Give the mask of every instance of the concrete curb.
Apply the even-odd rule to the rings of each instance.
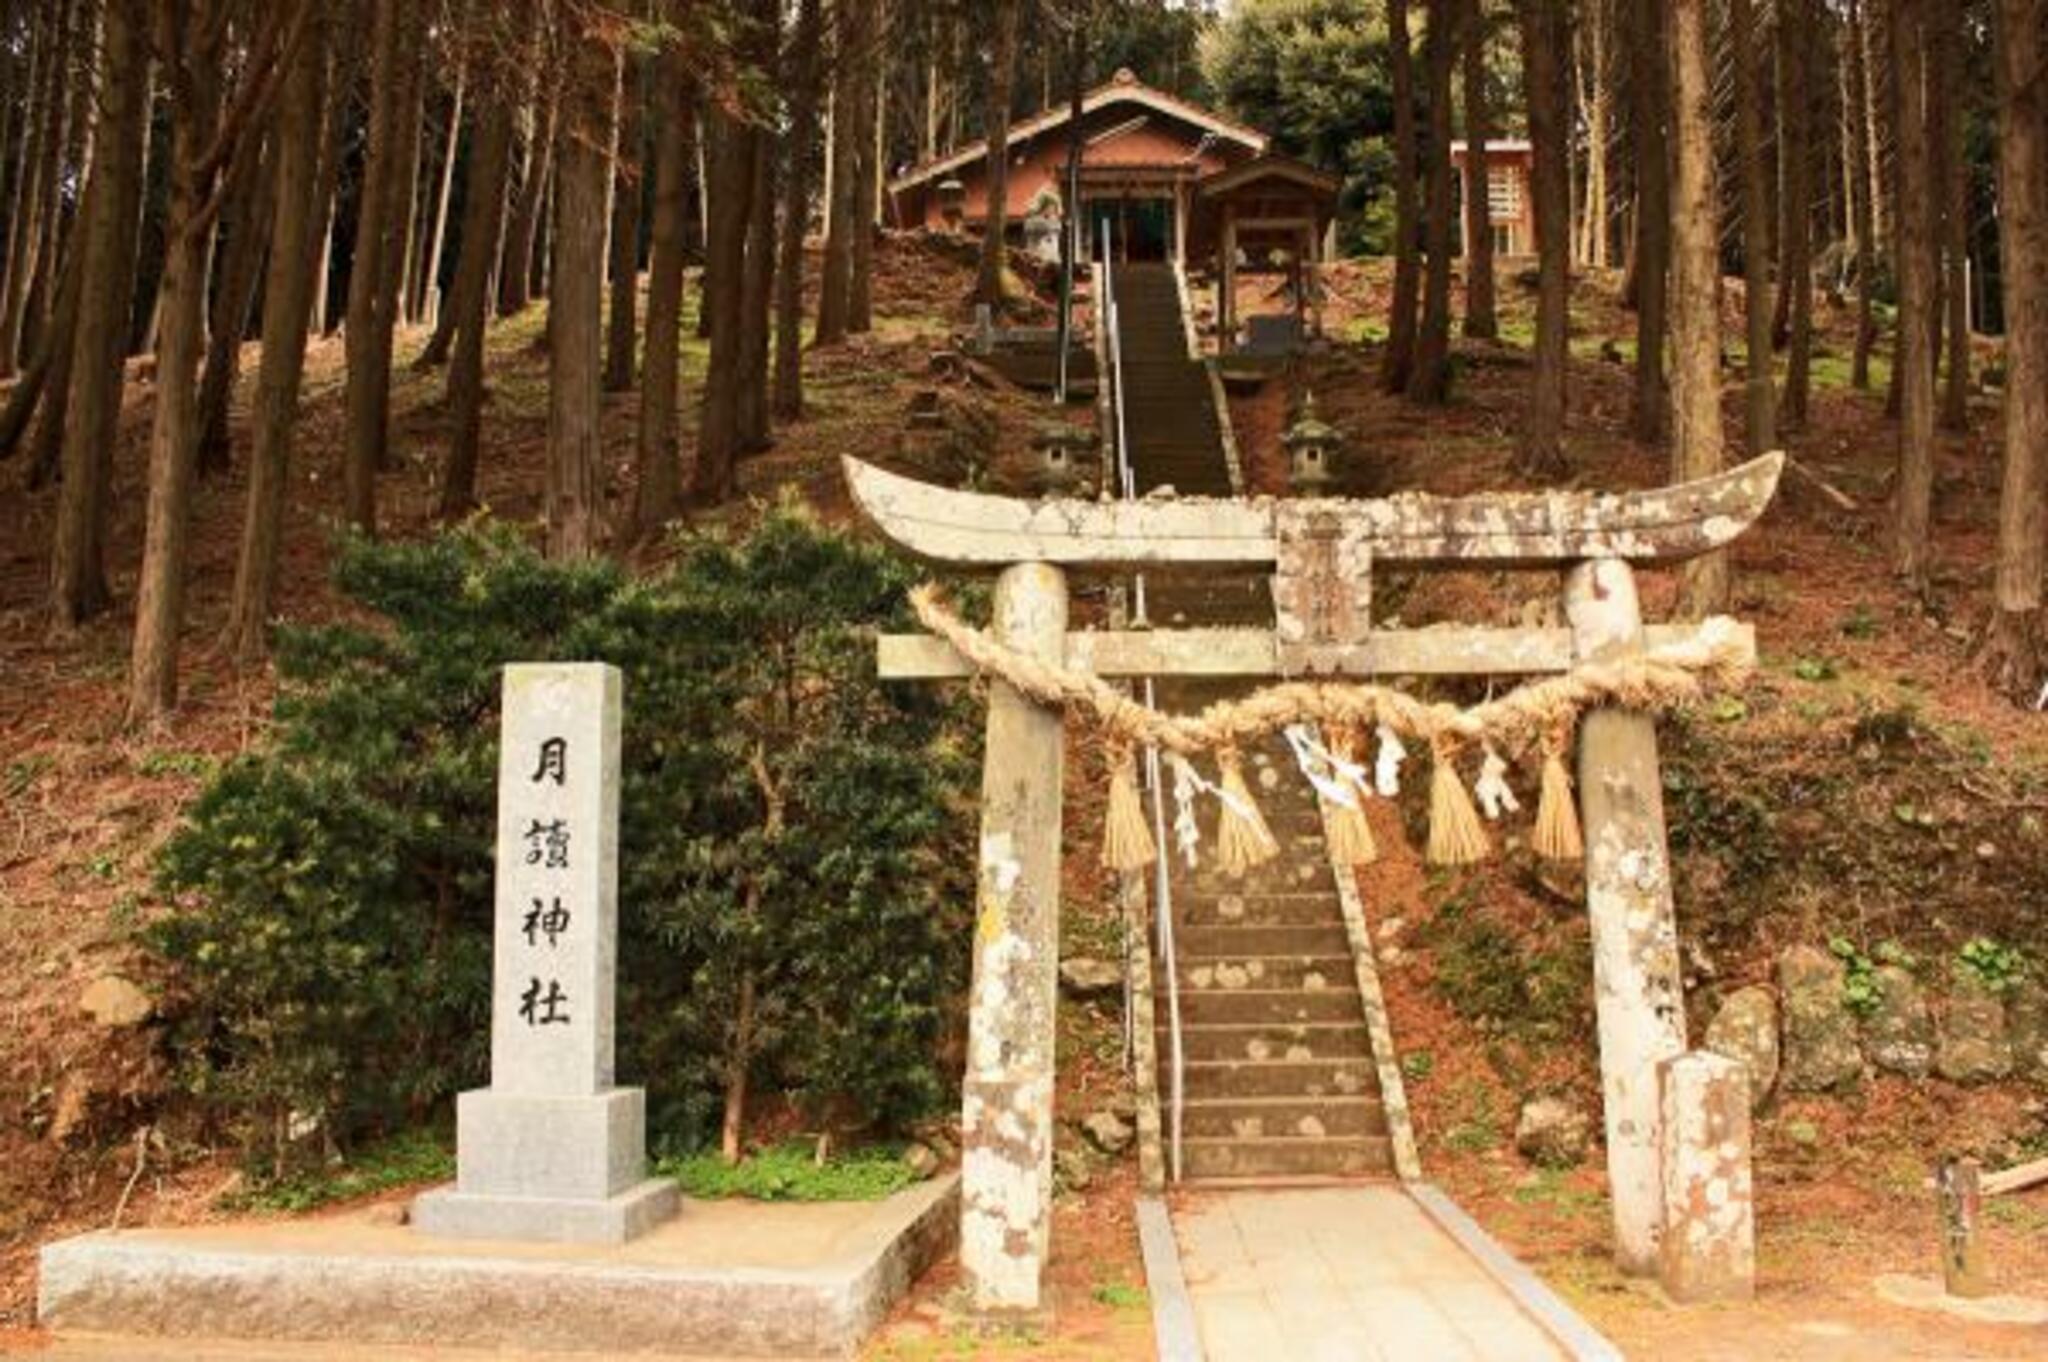
[[[1164,1191],[1168,1175],[1164,1139],[1164,1118],[1158,1078],[1157,1009],[1152,969],[1147,876],[1128,872],[1119,877],[1118,892],[1128,942],[1126,965],[1130,985],[1133,1082],[1137,1104],[1137,1129],[1141,1191],[1154,1198]]]
[[[1419,1181],[1422,1176],[1418,1149],[1388,1012],[1378,972],[1371,928],[1353,866],[1342,864],[1332,855],[1329,862],[1336,884],[1378,1080],[1397,1175],[1405,1184]],[[1335,844],[1329,833],[1333,810],[1328,800],[1318,797],[1318,808],[1323,820],[1326,846]]]
[[[1136,1204],[1136,1216],[1154,1322],[1159,1362],[1203,1362],[1204,1356],[1194,1312],[1182,1270],[1178,1247],[1166,1202],[1155,1196],[1140,1196]]]
[[[1223,451],[1233,496],[1242,497],[1247,495],[1245,479],[1239,450],[1230,416],[1228,397],[1222,379],[1218,360],[1212,357],[1204,357],[1201,361],[1217,416]]]

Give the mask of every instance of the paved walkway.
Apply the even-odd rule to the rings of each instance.
[[[1471,1256],[1397,1186],[1389,1184],[1302,1189],[1261,1189],[1195,1193],[1174,1210],[1174,1226],[1206,1362],[1549,1362],[1570,1357]]]

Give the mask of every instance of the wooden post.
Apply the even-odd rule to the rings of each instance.
[[[1466,152],[1461,156],[1453,152],[1454,173],[1464,191],[1468,194],[1473,190],[1473,170],[1470,164],[1474,153],[1474,143],[1469,140],[1465,143]],[[1465,269],[1469,270],[1472,251],[1471,224],[1469,215],[1461,209],[1458,215],[1458,253]]]
[[[1190,196],[1186,183],[1177,181],[1174,188],[1173,205],[1174,211],[1173,256],[1175,262],[1185,270],[1187,261],[1187,233]]]
[[[1219,353],[1228,355],[1235,350],[1236,302],[1236,265],[1237,237],[1234,205],[1226,203],[1224,209],[1219,276],[1221,296],[1218,311]]]
[[[1971,1298],[1989,1295],[1991,1289],[1983,1267],[1981,1245],[1977,1235],[1981,1205],[1979,1161],[1973,1158],[1944,1158],[1937,1171],[1936,1181],[1940,1212],[1942,1259],[1945,1288],[1950,1296]]]
[[[1321,272],[1320,235],[1317,229],[1314,207],[1310,206],[1309,219],[1303,230],[1304,238],[1304,302],[1307,318],[1307,336],[1319,338],[1323,335],[1323,319],[1321,295]]]
[[[1303,228],[1301,240],[1303,244],[1297,245],[1294,255],[1294,309],[1295,313],[1294,342],[1297,347],[1305,343],[1308,335],[1308,304],[1310,267],[1306,239],[1309,229]]]
[[[1064,728],[1060,714],[1036,705],[1003,682],[993,682],[989,695],[968,1061],[963,1090],[963,1197],[961,1257],[977,1311],[1035,1311],[1040,1305],[1040,1281],[1049,1235],[1053,1140],[1053,1103]],[[1063,572],[1045,563],[1027,563],[1007,568],[996,581],[993,612],[995,637],[1025,653],[1056,663],[1064,658],[1068,598]]]
[[[1682,991],[1655,729],[1649,715],[1604,708],[1587,715],[1582,725],[1578,767],[1586,854],[1585,872],[1593,951],[1606,1139],[1618,1263],[1628,1274],[1647,1275],[1657,1271],[1663,1199],[1659,1173],[1658,1065],[1686,1050]],[[1619,559],[1579,563],[1566,576],[1565,601],[1578,661],[1614,661],[1643,649],[1643,629],[1633,570]]]

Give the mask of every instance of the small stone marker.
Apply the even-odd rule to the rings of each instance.
[[[1944,1287],[1949,1296],[1968,1298],[1982,1297],[1992,1293],[1983,1263],[1981,1244],[1977,1231],[1981,1209],[1981,1166],[1974,1158],[1950,1158],[1939,1164],[1936,1180],[1940,1210]]]
[[[1660,1107],[1660,1156],[1665,1221],[1660,1242],[1660,1277],[1665,1290],[1679,1302],[1750,1299],[1754,1292],[1755,1263],[1749,1077],[1744,1064],[1724,1056],[1700,1050],[1665,1061],[1658,1068]]]
[[[646,1176],[644,1090],[613,1085],[621,685],[620,672],[605,664],[510,665],[504,672],[497,851],[491,1086],[459,1095],[457,1112],[458,1182],[418,1198],[412,1224],[428,1235],[562,1242],[623,1243],[673,1215],[679,1203],[674,1184]]]

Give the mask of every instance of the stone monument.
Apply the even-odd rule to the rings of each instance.
[[[492,1006],[491,1085],[459,1095],[457,1110],[457,1182],[418,1198],[411,1221],[429,1235],[565,1242],[623,1243],[675,1214],[680,1198],[671,1182],[646,1176],[644,1090],[614,1086],[614,1015],[621,710],[621,673],[604,663],[507,666],[503,679]]]

